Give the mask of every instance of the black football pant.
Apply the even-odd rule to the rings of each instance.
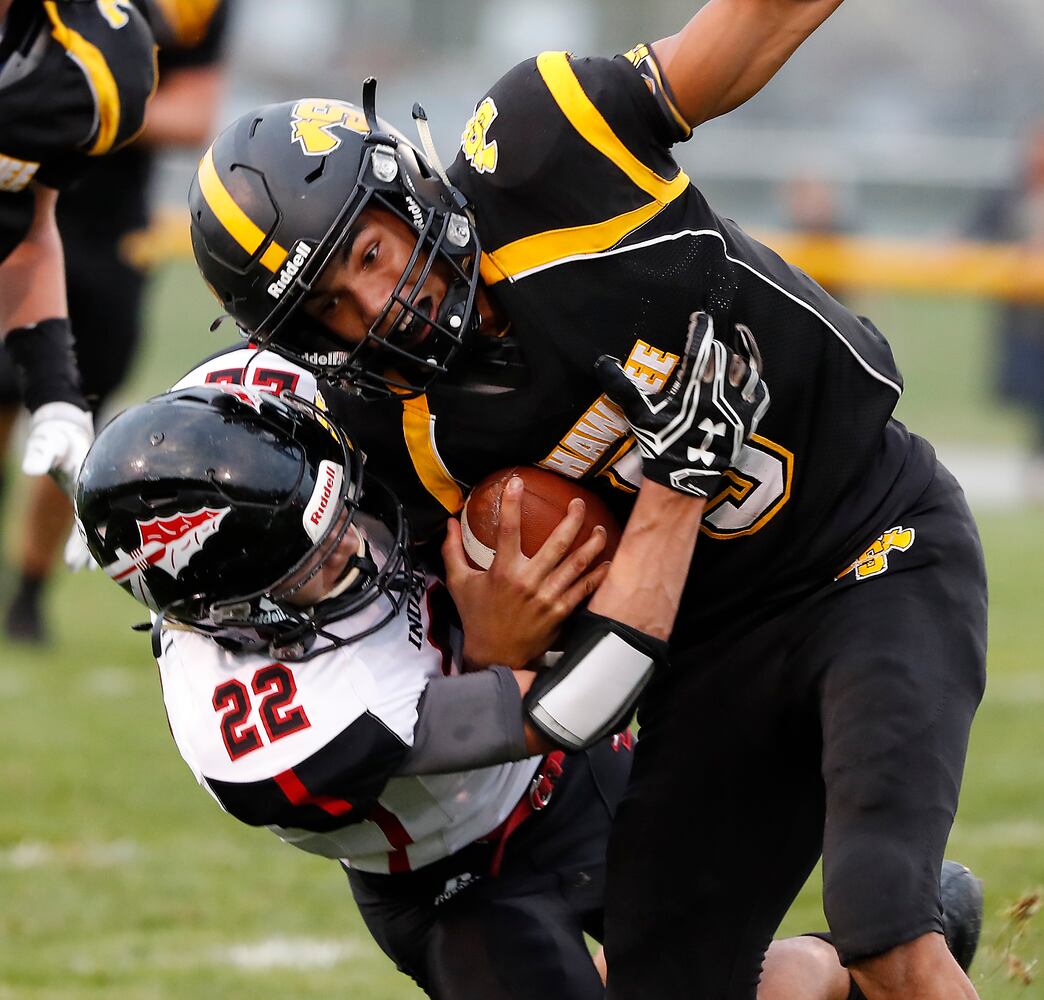
[[[435,1000],[602,1000],[605,993],[584,939],[585,932],[600,941],[603,935],[605,851],[611,819],[627,779],[632,755],[627,745],[605,741],[591,750],[568,757],[548,807],[530,816],[507,841],[499,876],[488,874],[494,847],[479,843],[413,873],[386,875],[348,871],[350,886],[368,928],[387,955]]]
[[[776,928],[822,852],[825,914],[843,963],[881,953],[942,926],[937,878],[956,808],[970,725],[984,687],[986,604],[984,564],[975,527],[956,482],[943,469],[902,521],[880,527],[908,529],[886,561],[831,581],[780,616],[686,650],[649,691],[638,715],[641,727],[632,776],[610,838],[606,910],[607,996],[621,1000],[754,1000],[763,957]]]

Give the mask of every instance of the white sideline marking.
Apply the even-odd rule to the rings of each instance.
[[[30,689],[26,670],[12,667],[5,667],[0,670],[0,696],[7,698],[12,698],[24,695]]]
[[[141,671],[121,666],[99,666],[86,673],[81,682],[84,690],[89,695],[105,698],[124,697],[136,692]],[[147,671],[145,676],[150,676]]]
[[[1044,673],[1038,672],[1023,671],[1015,674],[987,675],[987,687],[984,702],[989,705],[1000,704],[1021,706],[1044,703]]]
[[[933,441],[936,451],[943,465],[947,467],[962,486],[972,507],[1009,509],[1018,508],[1027,502],[1025,479],[1025,471],[1030,458],[1028,452],[1016,447],[992,447]]]
[[[1044,841],[1044,822],[1029,820],[1013,820],[1015,821],[983,824],[956,823],[951,834],[951,854],[954,845],[966,845],[978,847],[992,847],[1006,849],[1031,849],[1038,850]]]
[[[366,951],[357,942],[328,939],[319,939],[303,937],[271,937],[260,941],[231,945],[215,950],[211,958],[219,964],[230,963],[243,970],[261,972],[277,968],[329,968],[362,955]]]
[[[76,843],[53,844],[41,841],[22,841],[0,852],[0,867],[12,870],[29,870],[46,866],[54,866],[85,869],[112,868],[140,860],[142,853],[140,845],[132,841],[121,840],[109,842],[80,844]]]

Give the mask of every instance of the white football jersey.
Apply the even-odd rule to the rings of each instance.
[[[374,872],[408,871],[442,858],[498,827],[528,788],[540,758],[450,774],[403,777],[392,776],[413,741],[420,697],[430,679],[459,672],[443,641],[433,636],[429,595],[438,582],[419,573],[405,611],[376,633],[302,663],[279,663],[264,655],[228,652],[206,636],[178,629],[164,629],[159,664],[166,710],[175,743],[198,780],[226,810],[250,825],[266,825],[283,840],[309,852],[344,860],[353,867]],[[382,615],[385,609],[377,602],[350,619],[353,630]]]
[[[176,628],[163,629],[159,665],[165,705],[174,741],[196,777],[225,810],[250,825],[265,825],[284,841],[306,851],[341,860],[360,870],[385,873],[412,870],[451,854],[499,826],[528,789],[541,758],[447,774],[403,777],[394,775],[414,739],[420,697],[430,679],[460,672],[454,643],[446,640],[453,626],[441,618],[432,596],[441,583],[418,572],[403,611],[374,634],[301,663],[281,663],[261,654],[228,652],[207,636]],[[248,391],[291,391],[322,404],[313,375],[273,353],[245,347],[206,360],[172,388],[219,383],[241,386]],[[355,633],[386,614],[383,596],[349,620],[325,627],[337,634],[339,625]]]

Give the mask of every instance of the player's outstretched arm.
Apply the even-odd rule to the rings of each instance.
[[[709,0],[678,33],[653,43],[653,49],[673,94],[675,105],[692,127],[734,109],[756,94],[775,74],[804,40],[841,4],[842,0]]]

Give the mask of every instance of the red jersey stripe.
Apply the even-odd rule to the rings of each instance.
[[[314,796],[306,787],[291,768],[273,777],[288,800],[295,806],[315,805],[330,815],[335,816],[345,815],[351,811],[352,807],[351,803],[343,799],[322,795]]]
[[[367,818],[377,825],[389,842],[393,849],[389,854],[389,871],[393,874],[411,870],[406,847],[414,841],[398,818],[379,803],[375,803]]]

